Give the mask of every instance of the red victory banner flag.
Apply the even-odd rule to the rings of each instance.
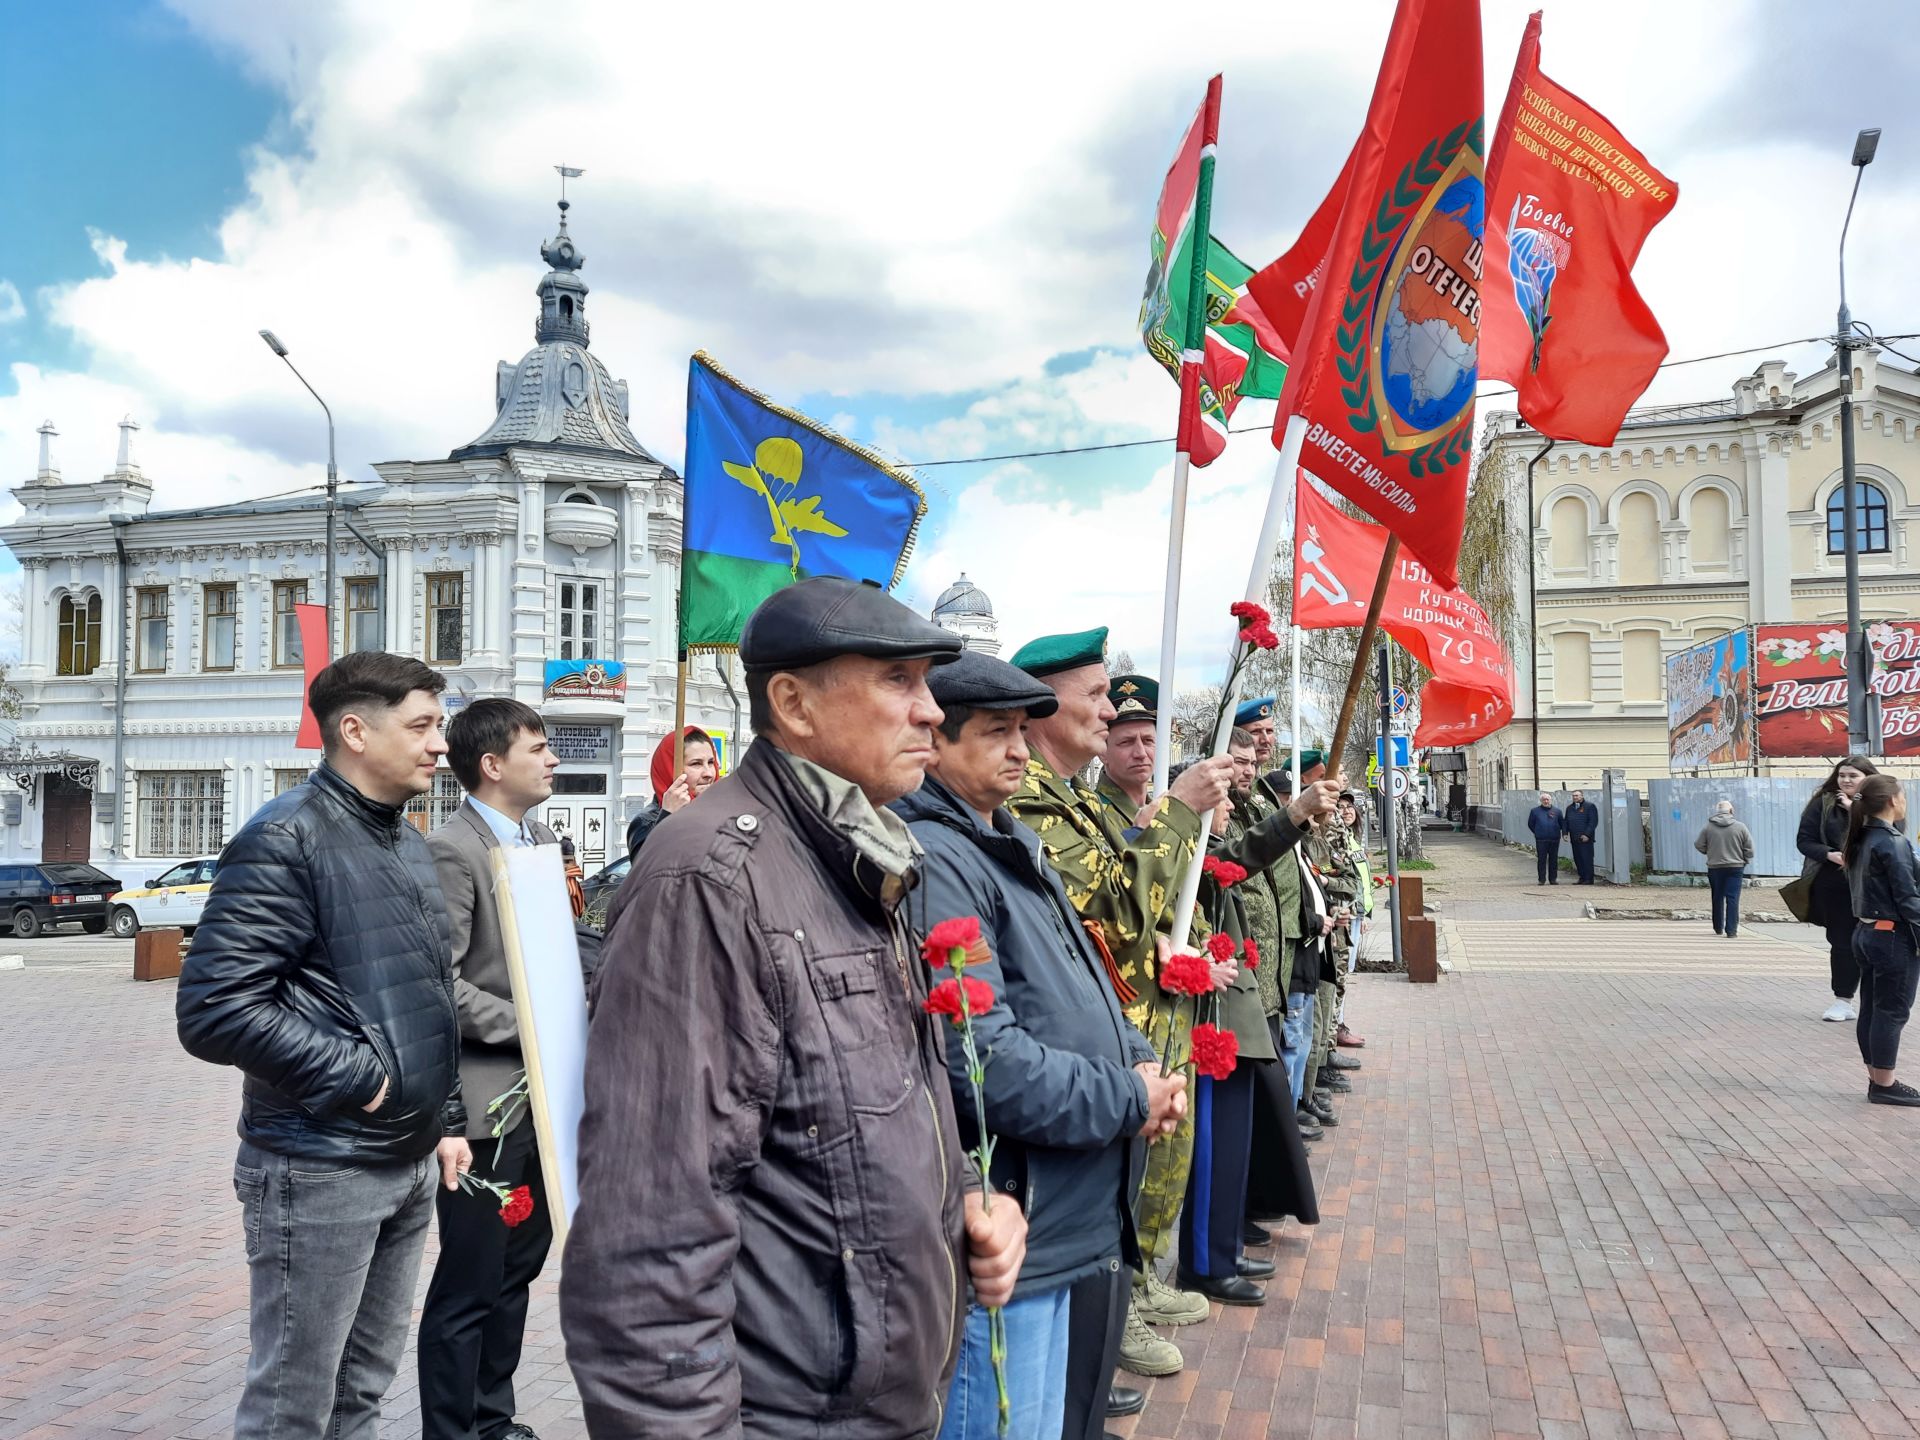
[[[1515,384],[1521,418],[1547,437],[1598,445],[1612,444],[1627,411],[1642,395],[1669,350],[1662,329],[1632,281],[1631,269],[1649,232],[1675,207],[1678,188],[1639,153],[1604,116],[1540,71],[1541,14],[1529,19],[1489,157],[1486,262],[1489,282],[1483,319],[1481,375]]]
[[[319,725],[307,699],[312,682],[330,662],[327,611],[325,605],[302,603],[294,606],[297,627],[301,642],[303,669],[301,720],[295,744],[295,749],[322,749],[323,745]]]
[[[1301,463],[1381,521],[1444,582],[1453,582],[1464,515],[1478,368],[1484,228],[1482,65],[1478,0],[1400,0],[1363,131],[1350,158],[1322,277],[1313,290],[1281,401],[1273,439],[1279,447],[1290,416],[1306,424]]]
[[[1378,624],[1435,677],[1420,692],[1421,719],[1413,740],[1420,746],[1465,744],[1502,728],[1512,718],[1512,664],[1482,607],[1457,586],[1441,585],[1423,565],[1404,555],[1394,560]],[[1348,517],[1318,491],[1302,472],[1297,489],[1299,536],[1295,568],[1294,623],[1304,629],[1361,628],[1389,539],[1385,529]]]

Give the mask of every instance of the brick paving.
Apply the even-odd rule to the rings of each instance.
[[[1131,1437],[1416,1437],[1729,1436],[1829,1440],[1915,1435],[1920,1413],[1919,1115],[1866,1104],[1850,1027],[1819,1024],[1825,958],[1778,927],[1754,926],[1732,943],[1674,923],[1578,920],[1580,893],[1532,892],[1530,860],[1465,838],[1442,837],[1434,894],[1450,921],[1456,970],[1432,988],[1381,975],[1358,978],[1349,1010],[1370,1043],[1338,1127],[1314,1150],[1324,1221],[1312,1232],[1282,1230],[1270,1304],[1172,1332],[1189,1357],[1184,1373],[1153,1384],[1147,1413],[1112,1428]],[[224,1435],[245,1364],[244,1270],[230,1172],[237,1077],[191,1062],[172,1041],[173,984],[134,985],[123,948],[101,941],[0,977],[0,1072],[10,1096],[0,1138],[10,1174],[0,1193],[0,1437]],[[549,1440],[583,1434],[561,1353],[550,1278],[537,1291],[521,1378],[524,1416]],[[417,1435],[411,1354],[389,1399],[383,1436]]]

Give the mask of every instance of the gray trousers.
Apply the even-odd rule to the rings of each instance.
[[[374,1440],[381,1403],[402,1359],[439,1169],[432,1153],[418,1161],[368,1165],[305,1161],[274,1154],[242,1142],[233,1179],[242,1207],[250,1281],[250,1355],[245,1386],[235,1420],[235,1440],[318,1440]]]

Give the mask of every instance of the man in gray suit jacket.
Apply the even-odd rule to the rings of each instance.
[[[551,796],[556,765],[539,712],[516,700],[482,698],[458,713],[447,726],[448,762],[469,796],[451,819],[428,838],[451,924],[454,995],[461,1037],[460,1082],[474,1157],[472,1173],[510,1188],[526,1185],[536,1202],[531,1217],[511,1229],[500,1220],[498,1202],[484,1192],[441,1192],[438,1199],[440,1252],[423,1311],[418,1349],[423,1440],[532,1440],[535,1432],[514,1420],[513,1375],[520,1357],[530,1286],[542,1267],[553,1237],[533,1126],[524,1109],[500,1142],[493,1139],[488,1103],[514,1086],[523,1067],[513,994],[493,891],[493,851],[500,847],[557,843],[554,833],[528,813]]]

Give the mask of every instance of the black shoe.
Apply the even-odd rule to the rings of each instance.
[[[1332,1094],[1343,1094],[1350,1093],[1353,1087],[1351,1081],[1344,1076],[1334,1073],[1330,1073],[1324,1077],[1321,1088]]]
[[[1297,1125],[1303,1140],[1312,1141],[1320,1139],[1323,1134],[1323,1129],[1315,1116],[1303,1109],[1296,1110]]]
[[[1337,1127],[1340,1123],[1331,1103],[1327,1101],[1321,1101],[1316,1097],[1307,1107],[1323,1127]]]
[[[1904,1106],[1920,1106],[1920,1091],[1903,1082],[1896,1081],[1884,1086],[1870,1082],[1867,1097],[1870,1103]]]
[[[539,1440],[538,1436],[531,1427],[519,1422],[515,1422],[497,1435],[494,1440]]]
[[[1270,1261],[1241,1255],[1236,1262],[1236,1274],[1242,1278],[1252,1280],[1266,1280],[1276,1273],[1276,1265]]]
[[[1249,1307],[1263,1305],[1266,1298],[1263,1288],[1249,1280],[1238,1276],[1223,1278],[1202,1277],[1181,1271],[1176,1280],[1177,1289],[1201,1294],[1224,1305]]]
[[[1336,1048],[1330,1052],[1325,1068],[1335,1071],[1357,1071],[1363,1068],[1363,1062]]]
[[[1146,1401],[1145,1392],[1141,1389],[1115,1384],[1110,1386],[1105,1413],[1108,1418],[1118,1418],[1140,1413],[1144,1408]]]
[[[1268,1246],[1273,1243],[1273,1235],[1269,1229],[1251,1220],[1244,1222],[1242,1242],[1243,1246],[1256,1248]]]

